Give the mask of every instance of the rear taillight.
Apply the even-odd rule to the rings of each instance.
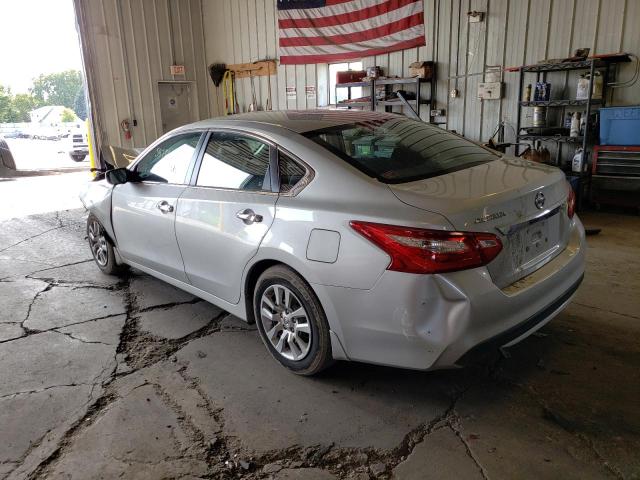
[[[357,221],[351,221],[350,224],[353,229],[383,250],[392,258],[388,270],[411,273],[428,274],[448,272],[473,268],[485,265],[495,258],[502,249],[502,244],[498,236],[488,233],[478,233],[431,230],[374,223]]]
[[[569,192],[568,191],[567,202],[567,213],[569,218],[573,217],[575,213],[575,208],[576,198],[575,193],[573,189],[570,184],[568,184]]]

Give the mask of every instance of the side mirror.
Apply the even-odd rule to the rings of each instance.
[[[132,172],[125,168],[116,168],[118,169],[109,170],[105,173],[105,177],[108,183],[115,185],[123,184],[133,180]]]

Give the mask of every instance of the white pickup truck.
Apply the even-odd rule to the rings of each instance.
[[[66,138],[68,145],[68,153],[72,160],[79,162],[83,161],[89,152],[88,148],[87,133],[82,130],[84,129],[78,129],[70,132]]]

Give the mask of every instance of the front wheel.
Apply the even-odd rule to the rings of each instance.
[[[309,376],[320,372],[332,363],[332,358],[328,323],[317,297],[311,289],[297,273],[287,267],[278,265],[267,269],[258,279],[254,293],[254,312],[260,337],[273,357],[284,366],[297,374]]]
[[[76,162],[81,162],[85,159],[86,155],[82,154],[70,154],[71,159]]]
[[[95,262],[102,272],[109,275],[120,275],[126,271],[126,265],[121,265],[117,264],[115,254],[112,243],[106,234],[104,228],[93,214],[90,214],[87,220],[87,237],[91,252]]]

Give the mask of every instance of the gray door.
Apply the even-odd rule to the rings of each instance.
[[[113,225],[119,252],[126,259],[181,281],[186,281],[183,264],[175,235],[175,212],[178,198],[184,190],[201,134],[197,132],[175,136],[161,143],[152,150],[134,167],[142,178],[141,182],[131,182],[115,186],[112,197],[112,205]]]
[[[240,296],[242,275],[246,265],[255,254],[264,236],[273,222],[277,194],[272,191],[270,177],[270,146],[254,138],[234,133],[212,133],[204,152],[195,185],[187,188],[178,201],[176,220],[176,234],[183,257],[186,273],[191,284],[230,303],[238,303]]]
[[[163,82],[158,84],[160,104],[161,108],[161,117],[164,134],[165,133],[179,127],[195,121],[194,107],[195,108],[192,96],[193,89],[191,85],[187,83],[175,83]]]

